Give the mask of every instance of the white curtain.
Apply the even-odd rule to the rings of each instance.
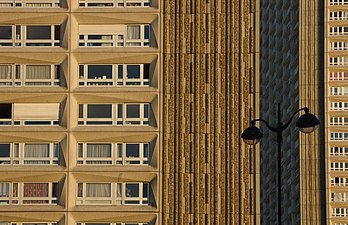
[[[11,79],[12,77],[12,66],[10,65],[0,65],[0,79]]]
[[[51,79],[51,66],[49,65],[27,65],[26,68],[26,78],[29,79]]]
[[[127,39],[130,40],[137,40],[141,39],[141,29],[139,25],[135,26],[127,26]]]
[[[24,157],[29,158],[48,158],[49,156],[49,144],[25,144],[24,155]]]
[[[90,158],[104,158],[111,157],[111,144],[87,144],[87,157]]]
[[[109,183],[87,183],[86,186],[86,197],[111,197],[111,184]]]
[[[9,183],[0,183],[0,197],[9,197]]]

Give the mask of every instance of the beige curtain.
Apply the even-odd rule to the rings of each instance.
[[[49,144],[25,144],[24,153],[24,157],[31,158],[48,158],[49,156]]]
[[[111,157],[111,144],[87,144],[87,157],[90,158],[104,158]]]
[[[51,79],[51,66],[49,65],[27,65],[26,68],[26,79]]]
[[[11,79],[12,77],[12,66],[10,65],[0,65],[0,79]]]
[[[111,184],[109,183],[87,183],[86,186],[86,197],[111,197]]]

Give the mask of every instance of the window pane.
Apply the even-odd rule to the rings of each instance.
[[[0,119],[11,119],[12,117],[12,104],[4,103],[2,104],[0,104]]]
[[[149,153],[149,144],[144,144],[143,149],[144,147],[144,157],[148,157]]]
[[[0,183],[0,197],[9,197],[9,183]]]
[[[136,78],[140,78],[140,65],[127,65],[127,78],[131,79],[134,78],[132,79]]]
[[[35,39],[51,39],[51,26],[27,26],[27,38],[28,40]]]
[[[56,25],[54,26],[55,30],[55,32],[54,30],[55,34],[54,32],[55,40],[60,40],[60,25]]]
[[[83,118],[83,104],[79,104],[79,118]]]
[[[25,144],[24,155],[24,157],[29,158],[48,158],[49,156],[49,144]]]
[[[140,26],[128,26],[127,29],[127,39],[141,39],[140,31],[140,29],[141,31]]]
[[[139,184],[126,184],[126,197],[139,197]]]
[[[118,68],[118,78],[122,79],[123,77],[123,65],[119,65]]]
[[[80,77],[84,77],[84,66],[83,65],[79,65],[79,75]]]
[[[0,26],[0,39],[12,39],[12,26]]]
[[[127,109],[126,116],[128,118],[140,118],[140,105],[138,104],[130,104],[126,105]]]
[[[89,197],[111,197],[111,185],[110,183],[106,184],[91,183],[87,183],[86,186],[86,196]]]
[[[48,183],[24,183],[23,193],[24,197],[48,197]]]
[[[143,196],[144,198],[148,197],[148,184],[143,184]]]
[[[106,158],[107,157],[111,157],[111,144],[88,144],[87,147],[87,157],[97,158],[100,157]]]
[[[87,117],[90,118],[112,118],[112,105],[110,104],[89,104],[87,107]]]
[[[149,72],[150,64],[144,64],[144,79],[149,79]]]
[[[138,159],[139,155],[139,144],[126,144],[126,157],[137,157]]]
[[[0,157],[10,157],[10,144],[0,144]]]
[[[112,77],[112,66],[110,65],[89,65],[88,68],[88,78],[90,79],[105,78],[103,79],[107,78],[111,79]]]
[[[145,30],[145,34],[144,38],[147,39],[151,38],[150,37],[150,26],[148,25],[146,25],[144,26]]]

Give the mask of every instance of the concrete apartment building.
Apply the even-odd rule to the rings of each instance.
[[[0,225],[114,225],[259,224],[258,189],[258,153],[244,146],[239,134],[258,113],[258,3],[253,1],[208,0],[204,1],[142,0],[0,0]]]

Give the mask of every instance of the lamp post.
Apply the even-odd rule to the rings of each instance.
[[[246,144],[250,145],[254,145],[260,142],[263,137],[261,130],[255,126],[256,121],[264,122],[269,130],[277,134],[277,174],[278,176],[277,183],[278,215],[278,225],[281,225],[281,149],[283,137],[282,136],[283,131],[288,128],[293,118],[301,111],[306,112],[302,116],[301,115],[296,123],[296,125],[302,133],[310,133],[319,127],[320,122],[318,118],[314,115],[310,113],[307,107],[302,108],[295,111],[288,121],[283,125],[281,118],[281,113],[280,104],[278,104],[278,111],[277,118],[278,118],[277,122],[276,127],[270,126],[268,122],[262,119],[255,119],[251,121],[251,126],[245,129],[241,135],[241,137]]]

